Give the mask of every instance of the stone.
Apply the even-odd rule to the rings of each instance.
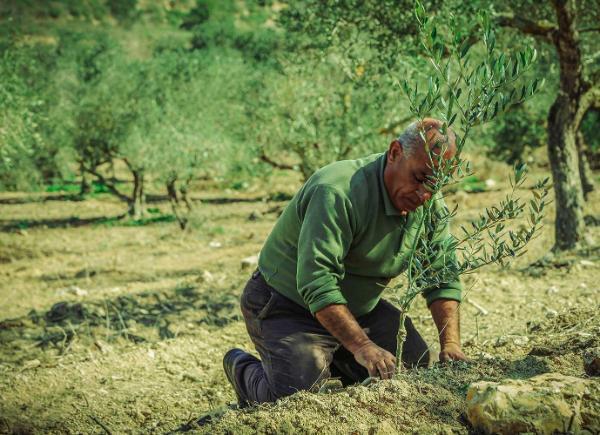
[[[478,382],[470,385],[467,394],[467,417],[474,428],[488,434],[510,434],[527,432],[539,434],[599,432],[600,428],[600,382],[568,376],[557,373],[547,373],[525,380],[505,380],[501,382]]]
[[[584,367],[586,373],[590,376],[600,376],[600,347],[596,347],[594,348],[590,348],[585,351],[583,355]]]
[[[507,345],[512,345],[521,347],[525,346],[529,343],[529,339],[527,336],[513,335],[505,335],[497,338],[495,344],[496,347],[499,347]]]
[[[490,178],[485,180],[485,184],[487,189],[492,189],[496,187],[496,181]]]
[[[244,270],[252,268],[255,268],[258,264],[258,255],[254,255],[245,258],[241,260],[241,269]]]
[[[199,282],[203,282],[210,283],[214,281],[215,279],[212,273],[206,270],[204,270],[201,275],[197,277],[196,281]]]
[[[255,210],[251,212],[248,218],[248,220],[252,221],[256,221],[261,219],[262,217],[263,219],[263,214],[259,211],[257,210]]]

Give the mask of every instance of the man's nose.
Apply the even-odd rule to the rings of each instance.
[[[421,202],[425,202],[429,200],[431,197],[431,193],[426,189],[424,185],[420,185],[417,191],[417,194]]]

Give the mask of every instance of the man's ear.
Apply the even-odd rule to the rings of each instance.
[[[403,151],[401,143],[396,139],[390,143],[390,144],[388,152],[388,157],[387,155],[388,162],[393,162],[397,160],[402,158],[403,154]]]

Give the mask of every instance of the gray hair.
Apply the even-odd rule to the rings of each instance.
[[[397,138],[401,145],[404,153],[407,157],[411,157],[413,155],[417,152],[419,146],[423,147],[425,142],[422,137],[422,133],[420,128],[421,122],[415,121],[408,126]]]
[[[397,138],[401,145],[404,153],[407,157],[411,157],[418,152],[419,147],[424,148],[426,142],[423,134],[432,129],[439,131],[444,123],[432,118],[426,118],[422,121],[415,121],[405,128],[405,129]]]

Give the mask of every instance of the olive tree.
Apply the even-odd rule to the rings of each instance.
[[[253,125],[260,125],[255,134],[261,160],[279,169],[298,169],[305,180],[318,168],[332,162],[375,152],[381,147],[382,138],[380,132],[385,120],[391,118],[395,112],[397,99],[393,98],[392,84],[384,82],[384,77],[373,77],[368,65],[352,62],[334,50],[330,50],[322,56],[304,56],[299,63],[288,62],[283,69],[283,73],[274,75],[267,80],[262,96],[256,103],[252,111]],[[378,84],[382,89],[375,89]]]
[[[425,89],[404,79],[399,81],[409,103],[411,112],[420,120],[433,113],[443,121],[442,134],[446,134],[451,127],[456,135],[456,153],[452,158],[444,159],[447,143],[438,144],[432,148],[427,144],[425,131],[420,132],[429,152],[432,175],[426,184],[433,197],[416,213],[417,235],[412,242],[407,267],[407,287],[403,292],[400,285],[395,288],[401,309],[401,320],[398,335],[397,359],[400,359],[406,335],[404,319],[415,297],[428,289],[458,281],[461,276],[491,264],[505,264],[507,260],[521,255],[540,227],[545,207],[548,202],[548,178],[533,185],[531,200],[526,204],[515,193],[525,183],[525,167],[517,167],[511,180],[512,191],[499,204],[485,208],[469,227],[461,227],[459,234],[452,234],[448,231],[450,219],[456,215],[458,207],[451,211],[443,204],[443,189],[471,173],[470,163],[461,156],[467,139],[475,126],[492,120],[501,112],[533,95],[539,87],[540,79],[522,83],[522,73],[531,67],[536,55],[532,48],[516,52],[499,52],[496,46],[495,32],[487,14],[480,14],[479,36],[476,40],[471,36],[478,33],[461,31],[451,17],[447,23],[432,19],[422,4],[416,2],[415,19],[419,26],[421,42],[432,67]],[[473,55],[478,49],[482,52],[477,61]]]

